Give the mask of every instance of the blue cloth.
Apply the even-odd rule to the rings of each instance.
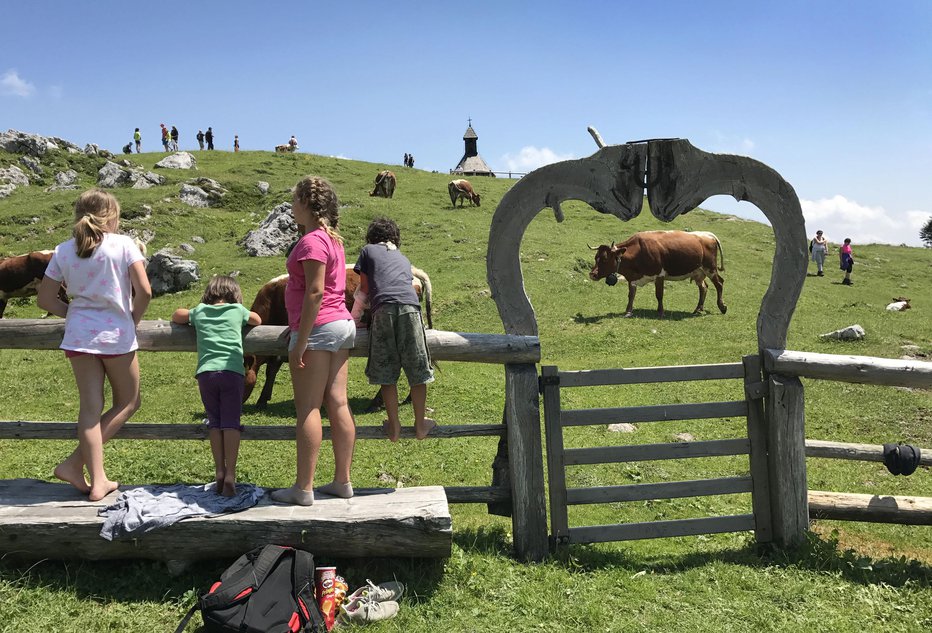
[[[228,497],[217,494],[215,481],[205,485],[189,485],[185,484],[140,486],[122,492],[115,503],[98,511],[98,515],[106,517],[99,535],[108,540],[136,537],[151,531],[190,517],[210,517],[225,513],[238,512],[254,506],[264,494],[264,489],[252,484],[236,484],[236,496]]]

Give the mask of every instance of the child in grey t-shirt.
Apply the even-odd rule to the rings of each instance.
[[[427,384],[434,380],[418,298],[413,288],[410,261],[400,252],[400,232],[395,222],[388,218],[381,217],[373,220],[367,230],[367,244],[363,248],[353,269],[361,276],[353,312],[355,318],[361,311],[366,301],[371,305],[371,321],[369,329],[369,353],[366,371],[370,384],[380,385],[388,419],[383,424],[391,442],[399,441],[401,429],[398,406],[397,382],[403,368],[409,383],[415,418],[415,437],[423,440],[437,425],[435,421],[425,417]]]

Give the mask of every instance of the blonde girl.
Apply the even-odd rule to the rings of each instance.
[[[296,483],[291,487],[272,492],[273,499],[280,502],[308,506],[314,502],[313,482],[322,436],[320,408],[325,403],[329,415],[335,464],[334,480],[318,489],[322,493],[346,498],[353,497],[350,473],[355,441],[355,424],[347,399],[347,372],[349,351],[355,344],[355,324],[345,304],[345,255],[341,238],[336,231],[339,209],[337,197],[331,184],[323,178],[308,176],[299,182],[294,191],[292,208],[295,221],[307,230],[292,250],[286,264],[289,275],[285,296],[290,328],[289,360],[297,417],[296,435],[297,453]]]
[[[191,324],[196,330],[198,358],[196,373],[200,394],[207,414],[210,444],[215,466],[216,491],[224,496],[235,497],[236,469],[241,433],[241,405],[243,400],[245,367],[243,359],[242,328],[246,325],[261,325],[260,316],[242,306],[242,292],[235,279],[229,276],[215,275],[208,283],[199,305],[190,310],[179,307],[172,315],[172,321],[179,324]]]
[[[42,309],[66,319],[65,332],[60,347],[70,361],[78,388],[80,401],[77,425],[78,448],[53,471],[56,477],[71,484],[92,501],[98,501],[118,488],[118,483],[107,478],[103,462],[103,446],[140,407],[136,328],[152,298],[142,253],[130,237],[118,234],[120,207],[114,196],[96,188],[81,194],[76,203],[73,238],[56,247],[38,291],[38,304]],[[111,384],[113,404],[104,412],[104,379]],[[57,295],[63,283],[71,302],[65,304]],[[89,482],[84,477],[86,466]]]

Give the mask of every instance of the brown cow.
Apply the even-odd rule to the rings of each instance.
[[[288,317],[284,298],[288,275],[286,274],[272,279],[260,288],[250,309],[261,317],[263,325],[288,325]],[[244,358],[245,371],[243,403],[249,399],[257,381],[257,376],[262,365],[266,364],[266,379],[256,406],[261,409],[265,408],[271,397],[275,379],[282,364],[288,360],[286,356],[271,357],[246,354]],[[413,285],[418,296],[424,301],[428,329],[432,329],[432,287],[429,276],[424,271],[412,266]],[[348,310],[352,310],[354,300],[353,296],[359,284],[359,277],[351,265],[347,265],[345,298]],[[378,410],[381,406],[381,393],[379,392],[370,404],[367,412]]]
[[[448,191],[451,201],[451,205],[455,206],[458,199],[460,202],[460,207],[462,208],[464,199],[468,199],[474,206],[480,206],[480,195],[473,190],[471,183],[464,179],[452,180],[448,185]]]
[[[296,151],[297,145],[285,144],[275,146],[275,153],[292,153]]]
[[[622,243],[589,248],[596,251],[595,264],[589,275],[592,280],[606,279],[607,285],[616,285],[619,275],[628,282],[629,294],[625,317],[633,316],[633,305],[637,287],[654,281],[658,306],[658,314],[661,319],[664,314],[663,300],[664,280],[693,280],[699,288],[699,301],[694,313],[702,313],[707,291],[706,276],[713,282],[717,292],[717,306],[723,314],[728,309],[722,300],[723,280],[718,271],[724,271],[724,256],[720,241],[711,232],[655,231],[646,231],[637,233]],[[721,256],[721,266],[716,265]]]
[[[373,190],[369,195],[371,197],[375,196],[388,198],[392,198],[396,185],[396,177],[394,173],[388,170],[384,170],[379,172],[375,179],[375,186]]]
[[[43,250],[6,258],[0,260],[0,318],[2,318],[9,298],[35,296],[52,256],[53,251]]]

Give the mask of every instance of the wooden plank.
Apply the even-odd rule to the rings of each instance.
[[[768,470],[771,498],[771,513],[774,542],[781,547],[796,547],[804,541],[808,526],[807,481],[805,455],[805,413],[802,383],[797,377],[770,375],[768,381],[769,396],[766,403],[767,419]]]
[[[755,518],[755,537],[758,543],[770,543],[773,538],[769,476],[767,458],[767,437],[762,398],[753,398],[748,397],[748,408],[747,427],[748,431],[750,472],[753,482],[752,505]],[[760,355],[743,356],[742,362],[745,369],[745,393],[758,392],[762,380]]]
[[[572,505],[638,501],[653,499],[665,499],[689,497],[732,494],[747,493],[752,491],[752,481],[750,477],[729,477],[721,478],[683,481],[569,489],[566,494],[567,503]]]
[[[747,402],[742,400],[735,401],[655,405],[594,409],[564,410],[561,416],[563,427],[621,423],[635,423],[698,419],[747,417]]]
[[[539,339],[535,336],[451,332],[439,330],[427,330],[426,337],[431,356],[434,360],[491,363],[536,363],[541,359]],[[0,324],[0,349],[28,349],[45,350],[58,349],[62,339],[65,323],[63,319],[1,319]],[[179,352],[196,352],[196,339],[193,327],[158,320],[141,322],[136,328],[140,351]],[[267,355],[287,355],[287,340],[288,328],[283,326],[259,326],[245,329],[244,352]],[[368,330],[359,328],[351,356],[366,356],[368,352]]]
[[[114,438],[140,440],[204,440],[208,438],[206,426],[202,424],[163,424],[127,423],[119,431]],[[29,439],[76,440],[76,423],[65,422],[0,421],[0,439]],[[436,427],[431,434],[431,439],[444,439],[475,436],[502,436],[507,428],[500,424],[474,425],[444,425]],[[295,440],[295,425],[247,425],[242,432],[242,440]],[[388,439],[381,427],[357,426],[356,439]],[[414,428],[403,426],[401,438],[414,438]],[[330,427],[327,423],[323,427],[323,438],[330,440]]]
[[[576,449],[565,449],[564,454],[565,466],[603,463],[611,463],[722,456],[744,455],[749,453],[749,441],[745,438],[691,442],[677,442],[623,446],[595,447]]]
[[[98,502],[90,502],[69,485],[31,480],[0,480],[0,553],[16,558],[35,559],[80,559],[93,560],[133,558],[179,561],[222,558],[232,559],[250,549],[269,543],[293,546],[324,556],[362,558],[390,556],[407,557],[449,557],[452,544],[452,524],[444,491],[440,486],[359,490],[351,500],[322,496],[310,507],[273,504],[266,495],[258,505],[241,512],[210,518],[190,518],[130,540],[108,541],[98,536],[104,519],[97,516],[98,509],[116,502],[117,492]]]
[[[505,391],[506,419],[513,508],[512,523],[515,552],[518,559],[528,561],[541,561],[549,554],[546,506],[541,438],[537,367],[532,364],[507,364],[505,368]]]
[[[563,434],[561,420],[560,383],[554,380],[560,375],[556,366],[543,366],[541,377],[545,423],[547,460],[547,471],[550,497],[551,537],[555,545],[563,543],[568,535],[567,493],[565,475]]]
[[[570,543],[591,543],[686,536],[754,530],[754,519],[752,514],[742,515],[698,518],[625,524],[591,526],[570,528]]]
[[[578,387],[688,381],[744,378],[744,370],[741,363],[716,364],[623,368],[594,370],[564,371],[560,372],[560,387]]]
[[[823,519],[874,522],[913,525],[932,525],[932,497],[884,496],[865,494],[826,492],[809,490],[808,494],[809,510],[813,519]]]
[[[511,500],[511,490],[494,486],[444,486],[443,489],[445,493],[448,503],[482,503],[505,502],[510,504]]]
[[[857,461],[884,462],[883,445],[878,445],[854,443],[846,443],[806,439],[806,457],[813,457]],[[920,448],[920,466],[932,466],[932,449]]]
[[[764,349],[765,366],[768,372],[786,375],[855,383],[894,386],[925,388],[932,388],[932,362],[915,360],[891,359],[863,356],[813,353],[776,349]]]

